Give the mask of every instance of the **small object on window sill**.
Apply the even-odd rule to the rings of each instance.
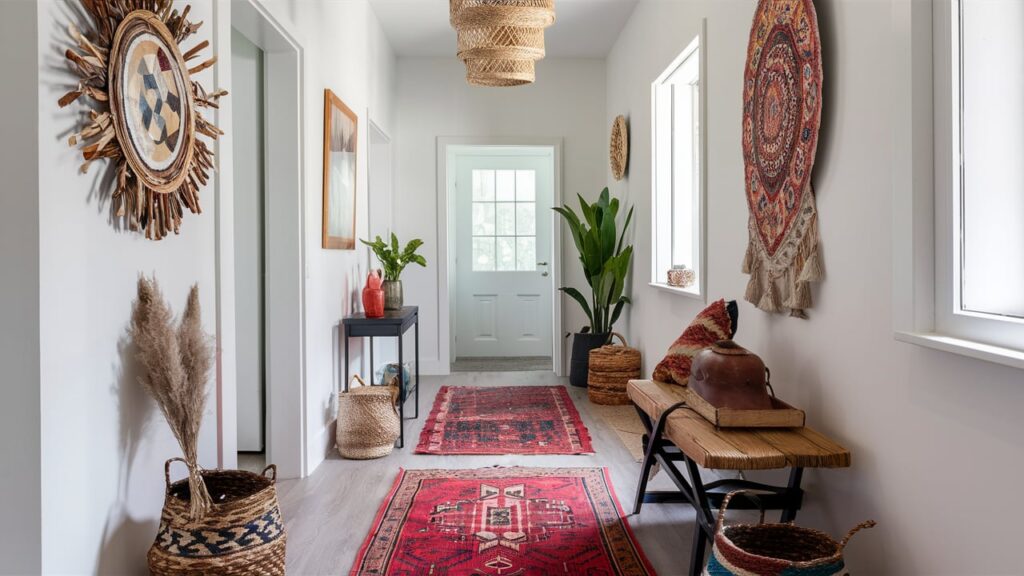
[[[690,288],[694,283],[696,278],[695,271],[684,266],[674,266],[667,272],[667,284],[670,286],[680,288]]]

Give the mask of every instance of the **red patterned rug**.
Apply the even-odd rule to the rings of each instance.
[[[533,469],[529,468],[489,468],[474,470],[419,470],[401,471],[353,565],[350,575],[477,575],[498,576],[595,575],[647,576],[655,574],[634,536],[611,487],[606,468]]]
[[[481,387],[445,387],[438,392],[433,408],[421,434],[416,453],[427,454],[571,454],[593,453],[590,436],[565,388],[561,386]]]

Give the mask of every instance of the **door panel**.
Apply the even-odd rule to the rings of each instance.
[[[554,174],[552,152],[456,154],[455,228],[456,282],[456,355],[460,357],[503,356],[547,356],[552,354],[552,321],[553,277],[549,274],[552,250]]]

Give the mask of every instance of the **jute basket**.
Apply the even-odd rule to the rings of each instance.
[[[336,438],[336,447],[343,457],[351,459],[370,459],[382,457],[390,454],[400,433],[400,422],[396,402],[399,396],[398,377],[393,377],[389,386],[369,386],[357,375],[352,377],[348,393],[339,391]],[[351,385],[356,383],[360,384],[357,388]]]
[[[639,379],[641,375],[641,355],[638,349],[629,347],[624,337],[618,333],[612,333],[612,337],[620,339],[621,345],[609,344],[591,351],[589,357],[588,382],[588,397],[592,403],[606,405],[623,405],[631,403],[625,390],[629,380]]]
[[[512,86],[530,83],[535,80],[535,62],[545,57],[544,30],[555,22],[554,0],[450,0],[450,21],[458,33],[458,56],[467,66],[467,82],[482,86]]]
[[[196,575],[247,575],[278,576],[285,575],[286,536],[275,490],[276,465],[267,466],[261,474],[237,470],[205,470],[200,472],[213,502],[209,512],[199,520],[190,522],[190,487],[187,479],[170,483],[170,465],[175,461],[186,462],[180,458],[172,458],[165,463],[166,494],[158,535],[148,554],[150,574],[161,576]]]
[[[773,576],[783,573],[794,576],[829,576],[846,574],[843,552],[853,535],[863,529],[875,526],[875,521],[867,521],[851,529],[842,540],[837,542],[824,532],[787,523],[781,524],[764,523],[763,509],[760,523],[756,525],[740,525],[724,526],[725,516],[729,503],[734,496],[746,492],[741,490],[727,494],[719,508],[713,552],[704,571],[704,576]]]

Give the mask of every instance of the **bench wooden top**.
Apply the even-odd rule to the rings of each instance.
[[[848,450],[825,436],[808,427],[787,429],[718,429],[694,411],[685,407],[675,411],[668,417],[664,435],[700,466],[711,469],[748,470],[773,469],[791,467],[815,467],[838,468],[851,466],[851,457]],[[654,422],[670,406],[682,401],[679,386],[646,380],[634,380],[629,382],[627,390],[630,397]]]

